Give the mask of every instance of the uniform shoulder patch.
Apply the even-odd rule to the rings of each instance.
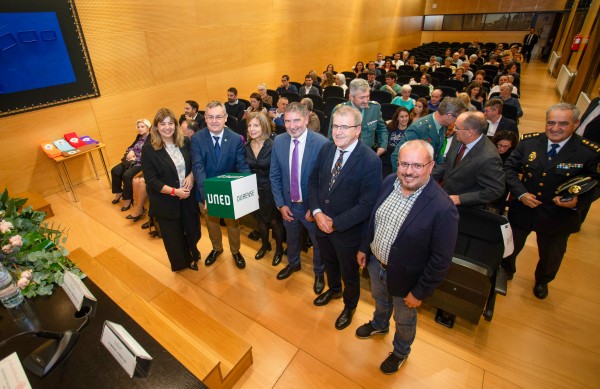
[[[596,143],[585,138],[581,138],[581,143],[586,147],[595,152],[600,152],[600,145]]]
[[[370,104],[376,105],[380,105],[380,103],[376,101],[369,101]]]
[[[543,134],[542,132],[533,132],[535,133],[530,133],[524,134],[521,136],[522,140],[533,139],[537,138]]]

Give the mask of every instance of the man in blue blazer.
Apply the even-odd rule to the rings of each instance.
[[[317,158],[317,164],[309,181],[310,207],[318,227],[317,238],[326,272],[329,289],[314,300],[315,305],[320,306],[328,304],[331,299],[342,297],[342,279],[344,286],[343,294],[344,308],[334,325],[339,330],[346,328],[351,322],[360,296],[360,277],[358,264],[355,259],[359,248],[361,233],[369,218],[381,184],[381,160],[374,151],[369,148],[360,140],[362,116],[359,110],[350,106],[341,106],[335,112],[332,119],[332,132],[333,140],[322,147]]]
[[[327,139],[318,133],[307,130],[309,115],[307,108],[299,103],[291,103],[285,108],[284,119],[286,133],[277,136],[273,143],[270,171],[271,186],[276,206],[281,212],[287,236],[288,265],[278,273],[277,277],[280,281],[287,278],[293,273],[301,269],[300,256],[302,226],[306,227],[310,238],[313,244],[313,261],[315,276],[314,290],[317,294],[321,293],[324,287],[324,265],[321,260],[319,246],[315,236],[316,226],[309,208],[309,193],[308,184],[309,178],[314,168],[318,153],[323,145],[327,143]]]
[[[206,215],[206,199],[204,189],[204,179],[213,177],[228,173],[238,172],[243,173],[252,173],[246,161],[243,143],[240,136],[224,126],[228,116],[225,107],[221,102],[213,101],[206,106],[205,117],[208,126],[191,137],[192,167],[198,190],[198,197],[202,214],[206,216],[207,227],[212,246],[212,250],[207,257],[205,263],[206,267],[212,265],[223,251],[222,237],[219,218]],[[240,229],[238,220],[225,219],[228,231],[228,237],[231,251],[237,267],[241,269],[245,268],[245,261],[240,252]]]
[[[376,304],[373,320],[356,329],[357,338],[367,338],[377,334],[388,334],[389,322],[393,310],[396,327],[393,343],[394,349],[379,367],[386,374],[394,374],[409,355],[416,332],[417,310],[423,299],[431,295],[436,287],[443,281],[450,266],[458,232],[458,211],[446,193],[430,176],[434,165],[434,149],[428,142],[423,140],[413,140],[403,144],[399,151],[397,175],[390,175],[384,179],[357,257],[358,264],[362,267],[367,265],[371,279],[371,291]]]

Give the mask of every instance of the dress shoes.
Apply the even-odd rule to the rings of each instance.
[[[111,201],[113,203],[111,204],[115,204],[119,203],[119,200],[120,202],[122,196],[118,196],[120,197],[116,198]]]
[[[144,216],[146,212],[146,210],[143,206],[142,211],[139,215],[135,216],[131,215],[131,214],[126,216],[125,218],[133,221],[134,222],[141,220]]]
[[[257,241],[261,239],[259,232],[255,230],[253,230],[248,234],[248,238],[254,241]]]
[[[122,212],[124,212],[130,209],[133,203],[134,202],[130,202],[129,205],[125,206],[124,205],[121,209]]]
[[[142,224],[141,227],[143,229],[149,229],[151,226],[151,222],[149,221],[147,222]]]
[[[313,288],[313,291],[318,295],[322,293],[324,289],[325,284],[324,275],[322,274],[320,275],[315,275],[315,280]]]
[[[548,295],[548,287],[546,283],[538,282],[536,282],[534,287],[533,289],[533,293],[537,299],[545,299]]]
[[[238,252],[238,253],[233,254],[233,257],[237,268],[238,267],[239,269],[243,269],[246,267],[246,263],[241,253]]]
[[[267,251],[271,251],[272,249],[272,247],[270,243],[265,246],[264,244],[262,247],[261,247],[255,256],[256,261],[257,260],[262,259],[265,255]]]
[[[301,270],[301,266],[296,267],[292,267],[289,265],[288,265],[276,275],[278,280],[283,280],[287,278],[294,272]]]
[[[212,250],[211,251],[206,258],[205,263],[206,266],[209,266],[213,264],[216,260],[219,255],[223,253],[223,250],[218,251]]]
[[[272,266],[277,266],[280,262],[281,264],[283,254],[283,250],[279,249],[275,252],[272,263]]]
[[[198,271],[197,261],[192,261],[188,264],[188,268],[195,271]]]
[[[330,289],[327,290],[327,291],[321,294],[313,301],[314,305],[318,306],[322,306],[326,305],[333,299],[338,299],[342,297],[342,293],[341,291],[335,292]]]
[[[351,324],[353,316],[355,312],[355,309],[353,309],[345,307],[340,315],[337,319],[335,323],[335,328],[339,330],[341,330],[347,327]]]

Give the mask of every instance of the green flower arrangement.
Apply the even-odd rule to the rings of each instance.
[[[62,285],[64,272],[68,270],[82,278],[86,275],[67,258],[68,250],[62,246],[67,240],[67,235],[60,225],[55,228],[54,223],[50,225],[44,222],[46,214],[42,212],[34,211],[30,205],[22,209],[28,199],[10,198],[6,188],[0,197],[0,261],[12,274],[23,295],[29,298],[41,295],[51,295],[55,285]]]

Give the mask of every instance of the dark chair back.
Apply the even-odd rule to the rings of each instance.
[[[236,131],[238,123],[238,119],[236,117],[229,115],[228,114],[226,122],[226,126],[234,131]]]
[[[342,71],[344,72],[340,72],[345,76],[346,80],[346,82],[349,83],[349,81],[355,78],[356,78],[356,74],[352,71]]]
[[[328,129],[327,126],[325,119],[325,115],[323,111],[315,109],[313,111],[317,116],[319,118],[320,126],[320,133],[325,136],[327,136]]]
[[[402,86],[402,85],[409,84],[410,81],[412,77],[404,75],[400,76],[399,75],[396,81],[397,83],[398,84]]]
[[[383,74],[376,76],[376,80],[379,81],[383,86],[385,83],[385,75]]]
[[[328,124],[330,120],[331,113],[334,107],[338,105],[339,104],[345,103],[347,100],[340,97],[329,97],[325,100],[323,112],[325,117],[325,120]]]
[[[337,86],[329,86],[324,89],[323,94],[323,99],[325,102],[328,98],[332,97],[343,98],[344,96],[344,91],[341,87]]]
[[[313,109],[316,110],[322,111],[323,109],[324,103],[322,97],[318,95],[314,95],[310,94],[309,95],[305,95],[301,97],[304,98],[308,98],[312,100],[313,104]]]
[[[456,97],[456,89],[452,87],[444,86],[439,86],[438,89],[440,89],[442,92],[442,97]]]
[[[288,82],[292,85],[296,86],[296,87],[299,91],[300,87],[301,89],[302,83],[292,81]]]
[[[430,95],[430,89],[428,86],[418,85],[411,85],[412,91],[412,93],[418,96],[419,97],[425,97]]]
[[[450,77],[452,74],[452,69],[450,68],[438,67],[435,72],[434,72],[430,74],[440,73],[444,74],[446,79]]]
[[[382,117],[384,121],[391,120],[393,116],[393,115],[398,107],[397,105],[389,103],[383,103],[385,104],[381,104],[381,109]]]
[[[288,99],[289,103],[296,102],[300,102],[301,99],[299,94],[294,92],[285,92],[280,95],[283,97],[289,98]]]
[[[443,80],[441,83],[442,86],[446,86],[451,87],[455,89],[459,92],[463,91],[465,86],[463,82],[459,80],[453,79],[446,79],[448,80]]]
[[[371,91],[370,94],[370,99],[374,101],[376,101],[381,104],[390,103],[392,100],[392,94],[386,91],[382,91],[378,90],[380,91]]]
[[[272,97],[273,101],[273,106],[276,106],[279,98],[279,95],[275,90],[267,89],[267,94]]]
[[[517,107],[513,105],[509,104],[504,104],[502,110],[502,116],[506,117],[516,122],[517,123],[519,122],[518,113]]]
[[[246,110],[249,106],[250,108],[250,104],[249,100],[244,99],[240,98],[238,98],[238,101],[244,104],[245,106],[245,108]]]

